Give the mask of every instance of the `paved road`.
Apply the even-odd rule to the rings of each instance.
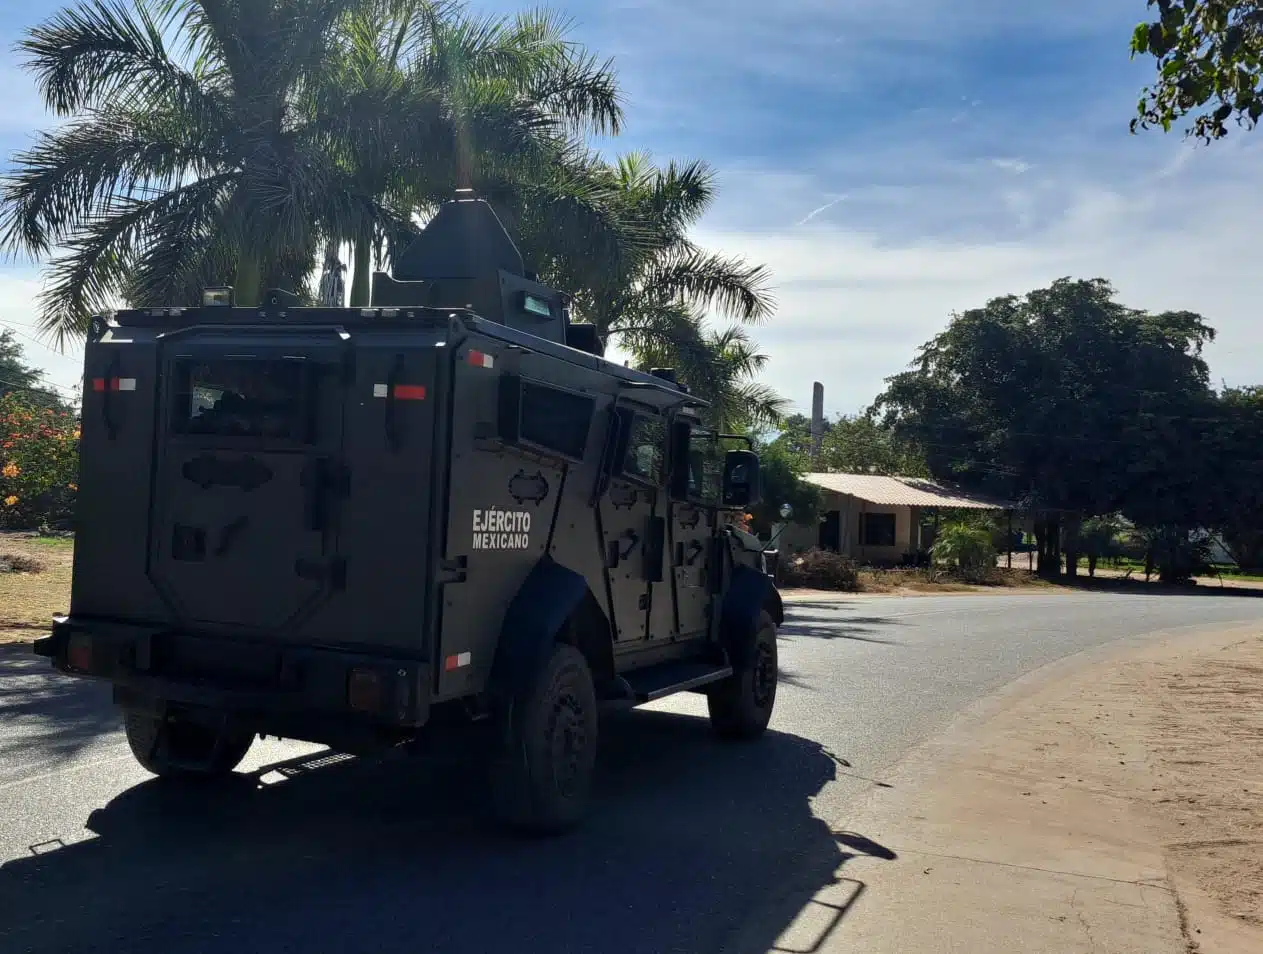
[[[0,654],[0,952],[348,952],[601,952],[615,954],[762,950],[849,853],[881,850],[830,824],[909,749],[970,703],[1047,662],[1125,636],[1184,626],[1263,619],[1263,600],[1244,597],[1082,595],[892,599],[796,604],[782,634],[783,683],[772,734],[752,746],[719,745],[707,734],[701,699],[689,695],[607,721],[592,818],[583,831],[556,841],[512,841],[480,827],[469,770],[451,762],[370,764],[353,760],[268,770],[314,749],[272,742],[256,744],[241,784],[213,795],[165,790],[131,762],[104,690],[60,678],[20,651]]]

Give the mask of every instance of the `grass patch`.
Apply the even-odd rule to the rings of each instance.
[[[55,615],[65,612],[68,608],[74,542],[15,534],[0,534],[0,562],[10,565],[9,572],[0,572],[0,643],[28,642],[49,632]]]

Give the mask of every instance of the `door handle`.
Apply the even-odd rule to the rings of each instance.
[[[628,539],[628,544],[626,550],[619,553],[619,557],[620,561],[628,558],[640,542],[640,537],[634,530],[628,529],[619,539]]]

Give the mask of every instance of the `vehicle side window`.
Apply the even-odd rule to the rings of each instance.
[[[630,428],[620,471],[625,475],[657,485],[662,482],[665,456],[665,423],[659,418],[636,414],[631,417]]]
[[[557,452],[576,460],[583,460],[595,406],[594,398],[530,382],[523,382],[521,386],[520,433],[522,440]]]
[[[687,466],[688,470],[688,486],[687,495],[689,499],[710,504],[718,503],[721,491],[723,466],[718,442],[713,434],[707,431],[694,429],[690,435]]]

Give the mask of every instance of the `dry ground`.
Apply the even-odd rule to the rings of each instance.
[[[0,572],[0,643],[30,641],[49,632],[53,615],[65,612],[68,608],[73,544],[67,540],[39,538],[13,534],[0,534],[0,561],[6,554],[33,559],[44,567],[39,573],[17,572]]]
[[[1023,679],[956,722],[951,730],[927,744],[846,820],[847,826],[887,847],[896,861],[857,859],[846,864],[844,881],[865,885],[864,900],[843,921],[823,951],[904,954],[909,951],[1042,951],[1075,954],[1259,954],[1263,947],[1263,633],[1256,624],[1221,630],[1174,633],[1094,661],[1069,659]],[[823,896],[816,907],[837,901]]]
[[[1138,666],[1134,677],[1137,694],[1144,698],[1149,715],[1146,737],[1160,794],[1156,807],[1167,824],[1169,863],[1176,880],[1184,885],[1194,912],[1207,905],[1223,931],[1259,945],[1252,950],[1263,951],[1263,637],[1256,637],[1212,653]]]

